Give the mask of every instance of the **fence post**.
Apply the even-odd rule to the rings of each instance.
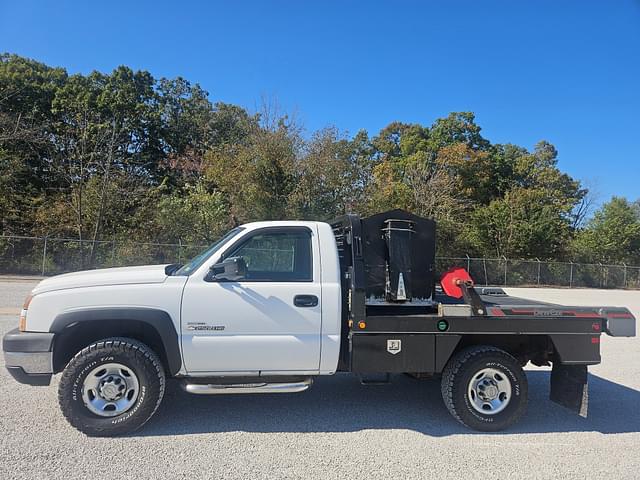
[[[112,260],[112,265],[110,266],[114,267],[115,265],[116,247],[116,241],[114,240],[112,240],[112,256],[111,254]]]
[[[597,263],[600,265],[601,269],[601,275],[600,288],[603,288],[606,284],[605,275],[605,271],[604,266],[601,262]]]
[[[573,262],[570,262],[570,278],[569,287],[572,288],[573,278]]]
[[[181,256],[182,244],[181,239],[179,239],[178,246],[178,264],[181,264]]]
[[[536,259],[538,263],[537,280],[537,284],[539,287],[540,283],[541,269],[541,264],[540,259],[536,257]]]
[[[41,275],[44,276],[45,274],[46,264],[47,244],[48,240],[48,236],[45,236],[44,239],[43,256],[42,260],[42,264]]]
[[[465,254],[465,255],[467,259],[467,272],[470,273],[470,258],[468,254]]]
[[[507,283],[507,267],[508,261],[507,259],[503,254],[502,258],[503,258],[505,262],[504,277],[504,284],[506,287]]]
[[[623,262],[623,268],[624,266],[623,275],[623,288],[627,288],[627,267],[626,263]]]
[[[486,264],[486,258],[483,257],[483,266],[485,278],[485,286],[489,285],[488,284],[488,278]]]

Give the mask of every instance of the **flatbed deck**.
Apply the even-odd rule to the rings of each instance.
[[[363,375],[386,373],[407,373],[420,377],[446,374],[445,369],[460,352],[497,349],[512,357],[521,367],[529,363],[552,366],[550,399],[586,416],[587,366],[600,363],[600,338],[603,333],[613,336],[635,336],[635,318],[626,308],[568,306],[509,296],[499,287],[475,287],[469,273],[459,268],[450,270],[438,277],[435,266],[435,224],[429,220],[398,210],[365,218],[349,215],[335,220],[332,225],[338,249],[342,281],[342,333],[339,369]]]

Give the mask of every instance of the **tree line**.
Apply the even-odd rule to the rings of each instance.
[[[236,105],[210,101],[207,91],[183,78],[154,78],[150,73],[121,66],[109,73],[70,74],[65,70],[11,54],[0,54],[0,233],[74,238],[96,242],[103,239],[206,245],[235,224],[264,219],[329,219],[351,211],[365,215],[399,207],[438,220],[438,255],[445,256],[466,255],[640,264],[640,203],[615,197],[592,213],[593,200],[584,184],[558,169],[558,152],[552,144],[542,140],[531,150],[512,144],[495,144],[484,138],[472,112],[454,112],[427,125],[393,122],[374,135],[362,130],[351,136],[331,127],[308,134],[292,119],[267,105],[257,114]]]

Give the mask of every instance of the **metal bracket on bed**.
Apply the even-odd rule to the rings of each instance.
[[[485,305],[481,298],[473,286],[473,282],[460,282],[458,286],[459,286],[462,291],[463,298],[464,302],[471,306],[472,310],[474,316],[486,316],[487,314]]]

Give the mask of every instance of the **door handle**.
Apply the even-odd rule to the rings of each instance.
[[[317,296],[311,295],[301,294],[303,295],[295,295],[293,302],[295,306],[300,307],[313,307],[317,306],[319,301]]]

